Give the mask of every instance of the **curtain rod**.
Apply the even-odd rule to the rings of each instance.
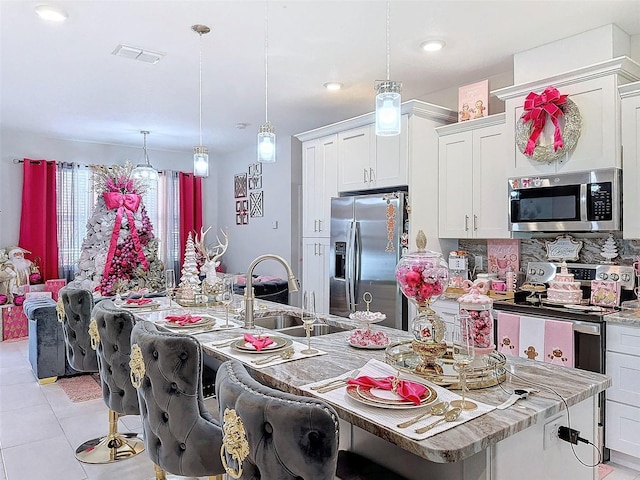
[[[59,164],[66,165],[72,165],[76,164],[82,167],[91,167],[95,165],[90,165],[78,163],[70,162],[58,162]],[[24,163],[24,159],[13,158],[13,163],[15,164],[19,164]],[[37,161],[39,160],[35,160],[33,161]]]

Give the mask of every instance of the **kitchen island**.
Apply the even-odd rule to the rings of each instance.
[[[598,478],[597,469],[583,465],[574,455],[571,445],[558,439],[556,433],[559,425],[568,425],[566,406],[570,409],[570,426],[579,431],[582,438],[598,445],[596,415],[598,394],[610,385],[610,379],[603,375],[509,356],[507,364],[507,378],[501,385],[470,391],[469,398],[495,406],[505,401],[516,388],[536,388],[540,392],[504,410],[495,410],[424,440],[413,440],[343,406],[333,404],[341,419],[341,448],[352,450],[375,460],[412,479],[500,480],[504,479],[533,480],[562,478],[594,480]],[[371,358],[385,361],[385,351],[357,349],[348,345],[349,331],[343,331],[314,337],[311,345],[328,353],[327,354],[258,369],[247,366],[253,377],[262,383],[298,395],[309,395],[301,386],[333,377],[363,366]],[[232,330],[198,334],[206,353],[219,362],[228,358],[218,349],[208,347],[207,342],[237,337],[242,330]],[[300,316],[300,310],[294,307],[260,301],[255,317],[278,314]],[[585,465],[598,464],[598,454],[591,445],[580,443],[572,448]],[[321,318],[322,322],[342,328],[356,328],[351,320],[329,315]],[[410,339],[409,333],[377,326],[384,331],[392,343]]]

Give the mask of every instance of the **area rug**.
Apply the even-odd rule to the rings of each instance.
[[[100,383],[100,378],[98,374],[86,374],[70,377],[66,377],[58,379],[57,383],[72,402],[82,402],[90,400],[97,399],[102,397],[102,389]]]
[[[614,470],[614,468],[606,464],[600,464],[598,465],[599,479],[601,480],[604,478]]]

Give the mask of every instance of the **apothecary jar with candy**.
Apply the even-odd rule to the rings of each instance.
[[[426,237],[421,230],[416,237],[417,251],[404,254],[396,267],[396,279],[403,294],[416,305],[419,314],[411,321],[410,328],[414,336],[413,349],[423,357],[423,363],[420,368],[423,372],[432,371],[441,371],[440,367],[435,363],[435,359],[443,355],[447,349],[444,341],[445,331],[444,323],[430,307],[431,303],[436,300],[443,294],[448,282],[449,270],[446,262],[440,253],[426,250]]]
[[[476,356],[489,354],[496,348],[493,339],[494,320],[492,311],[493,305],[493,301],[487,294],[486,284],[482,281],[477,281],[473,283],[467,280],[464,285],[466,293],[458,298],[460,314],[468,314],[471,318],[471,328],[469,333],[475,350]]]

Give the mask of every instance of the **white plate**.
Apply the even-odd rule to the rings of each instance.
[[[386,344],[381,346],[373,344],[365,346],[355,343],[350,342],[347,338],[347,343],[351,346],[355,348],[361,349],[376,350],[384,349],[388,347],[389,343]]]

